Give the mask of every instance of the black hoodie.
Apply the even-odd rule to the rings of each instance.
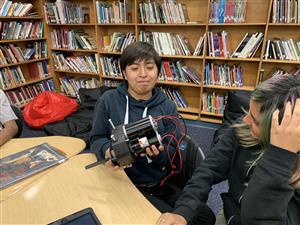
[[[127,83],[122,83],[116,89],[105,92],[98,101],[94,113],[93,125],[90,136],[91,150],[96,154],[98,159],[100,160],[104,159],[105,151],[109,148],[110,142],[110,138],[112,128],[108,121],[110,118],[115,126],[134,122],[148,115],[155,116],[178,114],[176,105],[163,94],[158,88],[154,88],[150,99],[146,100],[137,100],[130,96],[127,90],[128,88]],[[136,184],[151,184],[160,182],[162,178],[169,174],[169,163],[166,155],[166,151],[163,151],[149,164],[146,157],[138,157],[137,159],[130,168],[126,168],[125,171],[132,181]],[[161,135],[174,129],[173,124],[163,120],[158,122],[158,131]]]
[[[300,225],[300,189],[295,190],[287,181],[291,175],[298,155],[271,145],[259,161],[257,166],[250,169],[250,163],[256,159],[260,150],[259,146],[246,148],[241,146],[233,128],[230,128],[217,143],[203,162],[195,171],[192,177],[188,182],[185,187],[182,194],[176,203],[174,213],[181,215],[189,222],[197,211],[197,208],[205,205],[210,191],[213,185],[228,179],[229,188],[228,192],[222,194],[224,215],[228,225]],[[250,177],[250,181],[247,189],[247,183]]]

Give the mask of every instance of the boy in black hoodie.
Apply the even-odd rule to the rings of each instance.
[[[197,211],[205,206],[212,185],[228,179],[229,187],[228,193],[223,193],[222,197],[224,205],[224,215],[228,225],[300,225],[300,159],[299,155],[300,149],[300,74],[273,77],[256,87],[251,96],[249,112],[244,116],[242,124],[237,124],[226,132],[214,147],[208,156],[197,170],[184,188],[183,193],[177,201],[173,213],[162,214],[156,224],[172,225],[201,224],[198,219],[207,217],[204,213]]]
[[[110,153],[109,149],[110,143],[110,136],[112,129],[108,119],[111,119],[114,125],[126,124],[134,122],[143,118],[149,115],[153,116],[174,115],[178,114],[176,106],[172,101],[167,98],[165,94],[161,92],[159,88],[155,87],[161,66],[161,59],[153,47],[149,43],[143,42],[137,42],[128,46],[123,52],[120,59],[120,65],[126,82],[122,83],[114,90],[106,91],[101,97],[97,103],[94,113],[94,118],[92,130],[90,136],[91,149],[96,154],[98,159],[110,158]],[[172,184],[173,191],[165,191],[166,187],[161,187],[160,182],[171,172],[170,163],[166,151],[174,152],[176,148],[172,147],[160,146],[158,150],[154,145],[146,149],[147,157],[143,156],[138,157],[132,166],[124,169],[126,173],[133,182],[150,202],[156,206],[161,212],[172,211],[175,202],[181,190]],[[160,120],[158,123],[158,132],[162,135],[166,133],[171,133],[174,129],[174,124],[165,120]],[[113,168],[113,166],[110,161],[105,164]],[[172,185],[167,182],[166,186]]]

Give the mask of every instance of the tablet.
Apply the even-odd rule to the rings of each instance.
[[[100,221],[99,220],[94,212],[92,208],[86,208],[82,210],[74,213],[58,220],[48,224],[49,225],[101,225]]]

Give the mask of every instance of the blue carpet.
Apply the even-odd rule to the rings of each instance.
[[[207,155],[208,154],[210,150],[210,146],[212,142],[214,133],[219,126],[219,125],[214,124],[200,123],[194,122],[196,121],[190,122],[188,121],[186,122],[187,126],[187,134],[197,143],[198,143],[205,155]],[[227,181],[226,181],[219,184],[213,186],[208,199],[207,203],[208,205],[214,212],[216,215],[223,208],[223,204],[221,199],[220,194],[227,191],[228,187]]]

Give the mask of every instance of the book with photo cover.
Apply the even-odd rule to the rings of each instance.
[[[27,177],[37,173],[45,170],[48,168],[61,163],[68,159],[67,158],[64,153],[52,146],[47,143],[45,143],[26,149],[22,151],[5,157],[0,159],[0,190],[7,187]]]

